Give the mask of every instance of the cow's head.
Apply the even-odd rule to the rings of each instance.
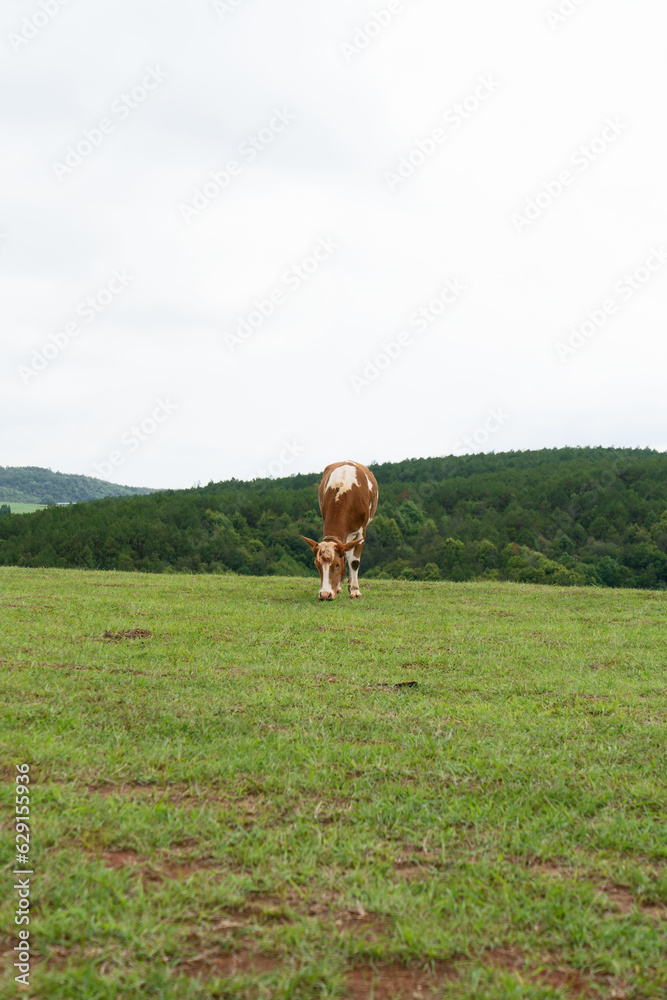
[[[321,584],[319,594],[319,600],[333,600],[340,590],[345,571],[345,551],[359,544],[356,539],[344,544],[337,541],[323,541],[319,543],[305,536],[301,536],[311,548],[314,556],[315,564],[319,572]]]

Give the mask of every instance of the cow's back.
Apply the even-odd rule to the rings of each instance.
[[[360,463],[352,461],[342,461],[333,463],[325,468],[318,492],[319,503],[324,522],[324,533],[334,535],[344,540],[350,533],[364,529],[374,516],[377,507],[378,487],[375,478],[368,468]]]

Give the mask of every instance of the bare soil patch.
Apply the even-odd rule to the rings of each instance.
[[[512,863],[526,867],[532,871],[536,871],[542,874],[561,878],[567,880],[577,876],[576,870],[565,863],[553,860],[543,860],[533,856],[521,857],[508,858]]]
[[[52,610],[54,606],[50,605],[44,605],[21,603],[14,603],[2,602],[3,606],[8,607],[20,608],[24,608],[36,610]]]
[[[393,867],[397,876],[407,881],[425,881],[432,877],[432,874],[425,865],[415,860],[407,859],[402,859],[394,863]]]
[[[355,966],[347,975],[347,992],[350,1000],[425,1000],[430,997],[435,997],[443,984],[456,978],[456,970],[450,962],[438,961],[429,966],[403,966],[397,963],[381,963]]]
[[[152,632],[146,629],[134,628],[129,630],[114,632],[108,629],[104,633],[102,639],[109,642],[118,642],[124,639],[147,638],[152,637]]]
[[[101,852],[100,856],[108,867],[118,869],[129,867],[136,867],[146,861],[146,859],[133,850],[108,850]]]
[[[667,907],[659,902],[650,902],[642,899],[632,892],[629,887],[609,882],[603,882],[594,886],[610,901],[610,908],[625,914],[638,910],[642,914],[656,920],[665,920],[667,916]],[[590,874],[586,880],[585,874],[580,870],[568,867],[556,861],[544,861],[534,858],[512,858],[514,863],[523,865],[541,874],[565,880],[588,881],[593,881]]]
[[[546,956],[543,962],[544,967],[536,968],[529,968],[525,955],[517,949],[499,947],[486,952],[484,958],[487,963],[495,967],[523,973],[531,981],[560,989],[569,997],[599,997],[599,991],[594,987],[592,978],[576,969],[559,962],[557,956]]]
[[[117,783],[103,781],[86,787],[88,792],[104,796],[137,797],[153,798],[157,800],[166,799],[174,805],[189,808],[223,804],[229,808],[233,807],[244,813],[254,814],[257,808],[257,804],[250,794],[238,799],[235,792],[212,788],[199,790],[195,787],[182,783],[163,785],[133,781]]]
[[[598,887],[612,903],[614,907],[624,913],[630,913],[637,909],[643,914],[659,920],[664,920],[667,916],[667,909],[663,904],[644,901],[637,897],[628,887],[611,883],[604,883]]]
[[[339,911],[335,916],[334,923],[339,930],[345,932],[353,932],[355,936],[361,935],[367,938],[376,939],[387,936],[391,930],[391,920],[387,917],[365,911],[363,905],[359,904],[355,907],[351,907],[343,911]]]
[[[152,859],[140,854],[132,849],[120,850],[109,849],[100,851],[99,856],[107,867],[117,870],[122,869],[131,869],[132,873],[139,876],[143,882],[161,882],[167,880],[186,879],[197,873],[220,871],[214,859],[210,858],[190,860],[177,856],[167,857],[160,856]]]
[[[242,927],[252,923],[268,924],[274,923],[290,923],[291,919],[289,912],[290,904],[295,903],[295,898],[281,897],[264,894],[253,894],[240,907],[228,907],[226,915],[209,928],[213,931],[234,926]]]
[[[209,949],[179,963],[176,970],[192,977],[210,978],[215,977],[232,977],[244,974],[264,974],[274,972],[281,964],[281,960],[277,957],[260,953],[253,950],[252,945],[248,943],[231,952],[223,952],[218,949]]]

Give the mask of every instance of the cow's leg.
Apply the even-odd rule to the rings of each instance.
[[[358,572],[360,564],[360,559],[365,539],[361,539],[358,545],[347,551],[346,555],[348,563],[349,575],[349,594],[351,598],[357,598],[361,597],[358,582]]]

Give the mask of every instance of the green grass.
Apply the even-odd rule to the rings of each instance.
[[[667,987],[667,791],[667,626],[663,593],[487,584],[362,582],[363,600],[318,603],[315,579],[135,574],[5,568],[0,570],[0,653],[3,802],[10,805],[16,762],[31,764],[34,889],[31,930],[35,954],[29,997],[96,1000],[149,997],[163,1000],[435,997],[544,1000],[557,997],[665,998]],[[16,941],[11,931],[2,938],[0,997],[16,996],[8,952]],[[3,823],[0,848],[9,887],[13,828]],[[11,928],[16,900],[2,893],[3,927]],[[147,629],[151,637],[106,639],[103,633]]]
[[[47,505],[32,503],[25,503],[7,502],[10,506],[12,514],[18,514],[31,513],[37,510],[45,509]]]

